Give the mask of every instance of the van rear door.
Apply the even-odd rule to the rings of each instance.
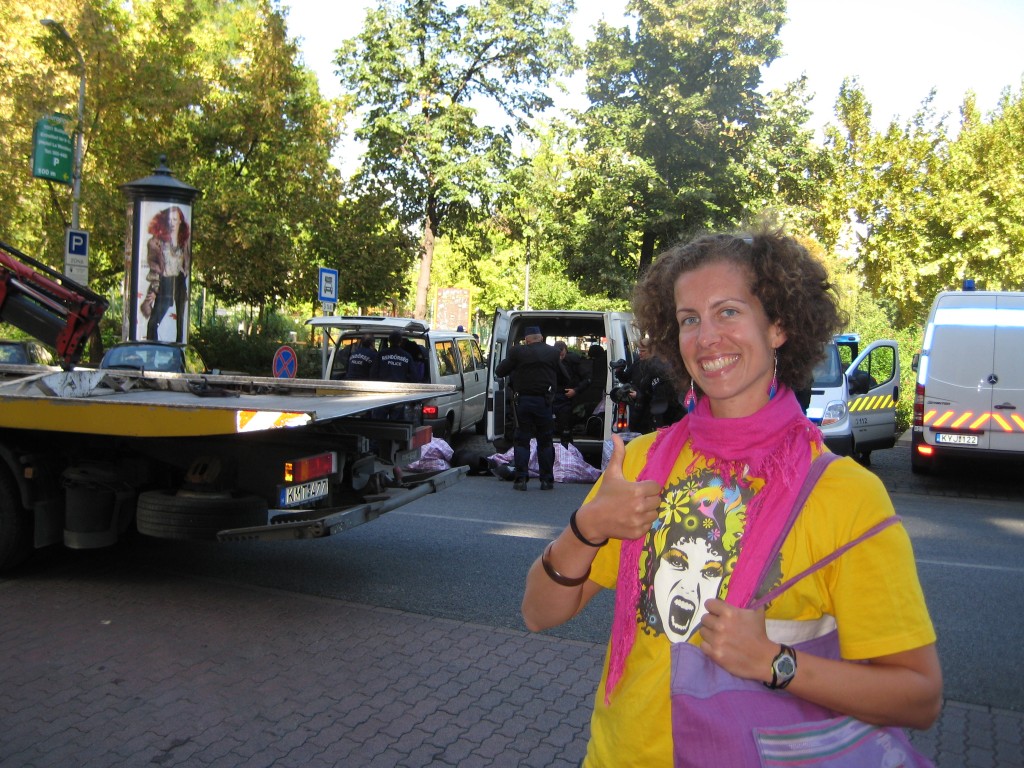
[[[487,385],[487,426],[486,435],[489,441],[493,441],[504,436],[506,417],[506,380],[494,376],[494,369],[508,353],[511,322],[511,311],[498,309],[495,313],[492,328],[488,358]]]
[[[992,295],[956,293],[940,296],[925,335],[923,367],[918,377],[925,377],[924,423],[925,429],[923,436],[928,443],[981,450],[990,448],[990,431],[985,423],[992,406],[992,386],[989,380],[995,369],[995,330]]]
[[[894,447],[896,440],[896,404],[899,398],[900,370],[898,343],[894,340],[879,340],[872,343],[852,361],[846,372],[850,397],[848,408],[852,431],[855,455],[868,453],[873,450]]]
[[[996,301],[994,351],[992,373],[989,379],[992,386],[992,407],[989,433],[991,450],[1024,452],[1024,295],[1012,295],[997,295]]]

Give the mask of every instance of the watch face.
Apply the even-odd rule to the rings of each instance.
[[[774,667],[779,677],[784,679],[793,676],[796,670],[796,666],[793,659],[788,655],[782,653],[775,661]]]

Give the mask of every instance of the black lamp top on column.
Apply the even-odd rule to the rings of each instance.
[[[121,189],[130,199],[152,199],[191,204],[194,199],[201,194],[200,190],[175,178],[166,164],[167,159],[166,155],[160,155],[158,167],[154,168],[152,175],[121,185]]]

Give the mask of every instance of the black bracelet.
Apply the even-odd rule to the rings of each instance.
[[[583,576],[576,578],[568,577],[556,571],[549,561],[549,555],[554,543],[553,541],[548,544],[543,553],[541,559],[542,565],[549,578],[556,583],[562,586],[569,587],[576,587],[586,582],[590,575],[590,569],[589,565],[586,572]]]
[[[569,519],[570,528],[578,540],[587,546],[597,548],[601,547],[608,543],[609,539],[606,539],[598,543],[592,542],[583,536],[577,525],[576,516],[579,510],[575,510],[571,515]]]

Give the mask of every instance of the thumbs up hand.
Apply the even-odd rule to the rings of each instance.
[[[616,435],[612,437],[613,450],[596,495],[577,512],[577,523],[590,541],[600,541],[605,538],[634,539],[641,537],[648,531],[656,517],[661,500],[661,487],[656,481],[633,481],[626,479],[623,473],[625,446],[621,438]]]

